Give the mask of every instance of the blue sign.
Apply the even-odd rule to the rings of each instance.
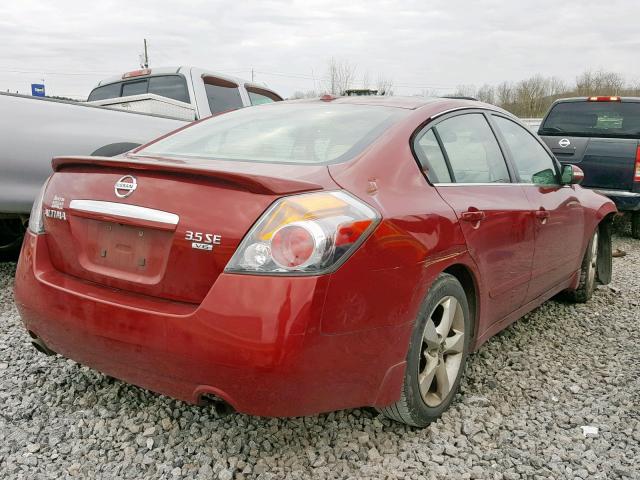
[[[45,85],[43,84],[31,84],[32,97],[33,96],[40,97],[44,97],[45,95]]]

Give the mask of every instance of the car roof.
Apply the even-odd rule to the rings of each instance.
[[[455,99],[444,97],[401,96],[338,96],[326,95],[319,98],[295,100],[289,102],[311,103],[322,102],[329,102],[339,104],[368,105],[383,106],[412,110],[415,110],[427,106],[431,107],[456,108],[466,107],[467,108],[487,108],[499,110],[497,107],[477,101],[457,98]]]

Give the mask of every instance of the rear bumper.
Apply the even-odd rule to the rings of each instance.
[[[296,416],[367,405],[383,406],[392,403],[399,395],[411,325],[406,323],[348,334],[326,335],[320,332],[324,304],[330,281],[329,277],[261,277],[246,275],[221,275],[200,305],[170,302],[110,289],[60,273],[50,264],[45,235],[26,234],[17,272],[15,292],[16,302],[26,328],[40,338],[55,352],[124,381],[192,403],[200,403],[204,393],[215,394],[243,413],[268,416]]]
[[[640,193],[618,190],[607,190],[594,188],[595,191],[610,198],[616,205],[619,211],[640,211]]]

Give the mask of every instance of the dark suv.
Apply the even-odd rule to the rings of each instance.
[[[578,165],[584,171],[585,177],[582,186],[596,190],[612,199],[615,203],[619,211],[631,213],[632,219],[632,234],[634,238],[640,238],[640,98],[633,98],[612,96],[560,99],[553,104],[543,120],[538,132],[560,162]]]

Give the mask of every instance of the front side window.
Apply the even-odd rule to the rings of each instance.
[[[352,158],[375,140],[398,118],[406,114],[405,110],[396,108],[360,105],[345,105],[325,103],[311,104],[282,104],[273,104],[241,109],[208,119],[160,140],[137,152],[141,155],[206,158],[225,160],[277,163],[315,164],[345,161]]]
[[[529,131],[512,121],[503,117],[497,116],[493,116],[494,121],[505,141],[509,150],[521,183],[531,183],[543,185],[551,185],[558,184],[557,176],[554,161],[543,147],[533,136]]]
[[[440,138],[448,159],[455,183],[510,183],[510,178],[506,164],[498,143],[484,115],[478,113],[459,115],[442,121],[434,127]]]
[[[258,105],[268,103],[276,102],[283,100],[279,96],[272,92],[268,90],[248,85],[244,85],[247,91],[252,105]]]
[[[451,183],[452,180],[447,166],[446,161],[436,137],[432,129],[429,129],[427,132],[418,138],[414,145],[415,150],[421,165],[422,169],[432,183]]]

